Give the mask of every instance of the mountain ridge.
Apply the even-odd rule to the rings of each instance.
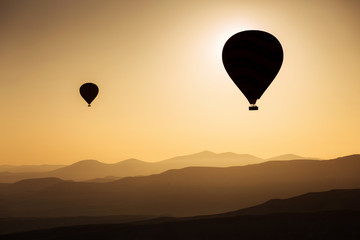
[[[211,167],[191,167],[166,171],[162,173],[147,176],[129,177],[114,181],[105,183],[73,182],[62,182],[36,191],[19,193],[16,198],[0,191],[0,211],[3,216],[23,217],[28,216],[53,216],[102,215],[114,214],[121,215],[159,215],[189,216],[221,213],[252,206],[276,198],[285,198],[313,191],[326,191],[332,189],[360,188],[360,177],[358,173],[360,166],[360,154],[332,160],[311,160],[273,161],[251,165],[221,168]],[[9,184],[5,186],[13,186]]]
[[[123,160],[116,163],[103,163],[96,160],[81,160],[70,165],[58,168],[51,171],[43,172],[26,172],[20,173],[0,172],[0,183],[9,183],[18,181],[23,179],[53,177],[60,178],[65,180],[86,181],[95,181],[99,178],[99,182],[111,181],[110,177],[119,178],[133,176],[141,176],[155,174],[172,169],[179,169],[192,166],[226,167],[233,166],[242,166],[266,162],[270,160],[263,159],[247,154],[239,154],[231,152],[215,153],[208,151],[203,151],[198,153],[170,158],[157,162],[147,162],[132,158]],[[284,161],[275,157],[272,161]]]
[[[285,154],[281,155],[273,157],[266,159],[267,161],[278,160],[290,160],[307,159],[314,159],[312,158],[308,158],[293,154]]]
[[[271,199],[261,204],[248,208],[242,209],[235,211],[227,213],[220,214],[219,216],[227,216],[250,215],[258,215],[278,213],[294,213],[299,212],[334,211],[341,211],[345,210],[352,211],[360,211],[360,189],[332,189],[332,190],[320,192],[310,192],[289,198],[283,199]]]
[[[22,179],[46,177],[55,177],[67,180],[73,180],[82,181],[93,180],[99,178],[104,179],[109,176],[113,176],[118,178],[132,176],[156,174],[171,169],[178,169],[191,166],[202,166],[225,167],[235,165],[245,165],[264,161],[263,159],[246,154],[226,153],[219,153],[219,154],[208,151],[203,151],[198,153],[170,158],[157,162],[147,162],[132,158],[123,160],[114,164],[103,163],[96,160],[81,160],[70,165],[47,172],[35,173],[18,173],[14,174],[10,173],[0,173],[0,182],[15,182]]]
[[[2,239],[40,239],[40,237],[50,239],[80,239],[88,233],[87,239],[97,239],[104,236],[113,239],[119,237],[125,239],[149,239],[172,239],[176,236],[181,239],[299,239],[356,239],[357,233],[360,237],[359,226],[360,222],[360,189],[353,189],[345,190],[341,189],[322,192],[308,193],[290,198],[279,200],[287,211],[253,212],[256,209],[274,200],[267,201],[263,204],[252,207],[253,211],[244,213],[244,209],[222,214],[182,218],[134,216],[112,216],[61,218],[41,218],[5,219],[0,226],[0,234],[8,235],[0,235]],[[303,202],[305,198],[305,205],[312,206],[311,211],[292,211],[293,205],[288,201]],[[325,212],[318,202],[318,198],[333,203]],[[350,199],[353,204],[344,209],[339,207],[344,199]],[[315,199],[310,196],[317,195]],[[19,219],[23,224],[18,224]]]

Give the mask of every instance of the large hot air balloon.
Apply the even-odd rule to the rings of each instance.
[[[222,57],[223,63],[226,70],[232,80],[245,96],[248,100],[250,104],[249,110],[258,110],[258,107],[255,105],[257,101],[268,87],[276,76],[283,62],[283,49],[278,39],[269,33],[257,30],[249,30],[247,31],[239,32],[228,39],[223,48]]]
[[[96,97],[99,91],[99,88],[93,83],[84,83],[80,88],[80,93],[84,100],[88,103],[88,107],[91,107],[91,103]]]

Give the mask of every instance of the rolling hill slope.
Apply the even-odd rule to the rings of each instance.
[[[130,177],[107,183],[61,182],[39,190],[17,192],[15,196],[5,191],[0,191],[0,215],[6,217],[64,216],[97,215],[161,215],[188,216],[221,213],[253,206],[275,198],[284,198],[315,191],[325,191],[333,189],[347,189],[360,188],[360,176],[358,172],[360,165],[360,154],[337,159],[324,161],[311,160],[277,161],[239,167],[218,168],[202,167],[193,167],[176,170],[170,170],[163,173],[140,177]],[[12,188],[11,184],[7,188]]]
[[[141,216],[88,217],[49,219],[5,219],[0,226],[0,233],[18,232],[24,230],[34,230],[41,228],[49,229],[5,235],[0,235],[1,239],[105,239],[216,239],[317,239],[351,240],[360,238],[360,189],[352,190],[336,190],[325,192],[310,193],[289,199],[277,200],[275,205],[282,207],[277,210],[270,204],[273,200],[261,205],[251,208],[223,214],[188,218],[160,218],[149,220]],[[271,214],[259,214],[259,208],[262,213],[266,209],[270,210]],[[325,211],[319,201],[328,203]],[[347,204],[346,211],[343,207],[344,198]],[[59,228],[52,229],[57,226],[68,226]],[[134,222],[132,223],[118,224],[122,222]],[[256,215],[245,215],[251,212]],[[298,206],[307,206],[304,209]]]
[[[31,178],[46,178],[53,177],[68,180],[84,181],[99,178],[99,182],[104,182],[108,177],[119,178],[123,177],[147,175],[159,173],[172,169],[178,169],[193,166],[225,167],[232,166],[240,166],[262,162],[265,160],[246,154],[224,153],[217,154],[207,151],[184,156],[177,157],[157,162],[146,162],[135,159],[129,159],[113,164],[107,164],[94,160],[85,160],[77,162],[68,166],[58,168],[54,170],[46,172],[18,172],[14,173],[8,172],[0,172],[0,183],[9,183]]]

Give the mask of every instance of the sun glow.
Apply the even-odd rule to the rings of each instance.
[[[210,39],[208,42],[209,53],[211,53],[212,57],[216,58],[217,60],[222,58],[221,57],[222,51],[225,44],[228,39],[235,34],[242,31],[248,30],[252,30],[257,29],[254,25],[255,24],[246,23],[242,21],[241,22],[237,21],[229,21],[229,23],[222,22],[222,23],[217,25],[217,27],[212,30],[208,37]]]
[[[115,162],[130,157],[153,161],[206,149],[217,152],[230,151],[265,156],[279,155],[288,152],[324,158],[359,152],[360,130],[359,94],[360,85],[359,50],[359,22],[358,5],[353,1],[330,1],[325,5],[319,1],[289,3],[292,1],[178,1],[174,4],[168,1],[102,1],[43,1],[39,4],[24,0],[9,2],[0,8],[0,36],[0,60],[2,91],[0,98],[2,104],[1,115],[0,161],[4,164],[68,163],[90,158],[108,162]],[[245,30],[263,30],[279,38],[284,50],[284,62],[276,78],[259,100],[259,112],[249,112],[247,100],[228,75],[222,61],[222,51],[225,43],[232,35]],[[100,90],[90,109],[81,97],[78,88],[87,81],[96,83]]]

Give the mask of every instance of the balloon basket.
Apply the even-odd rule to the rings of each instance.
[[[249,106],[249,110],[258,110],[258,107],[256,106]]]

